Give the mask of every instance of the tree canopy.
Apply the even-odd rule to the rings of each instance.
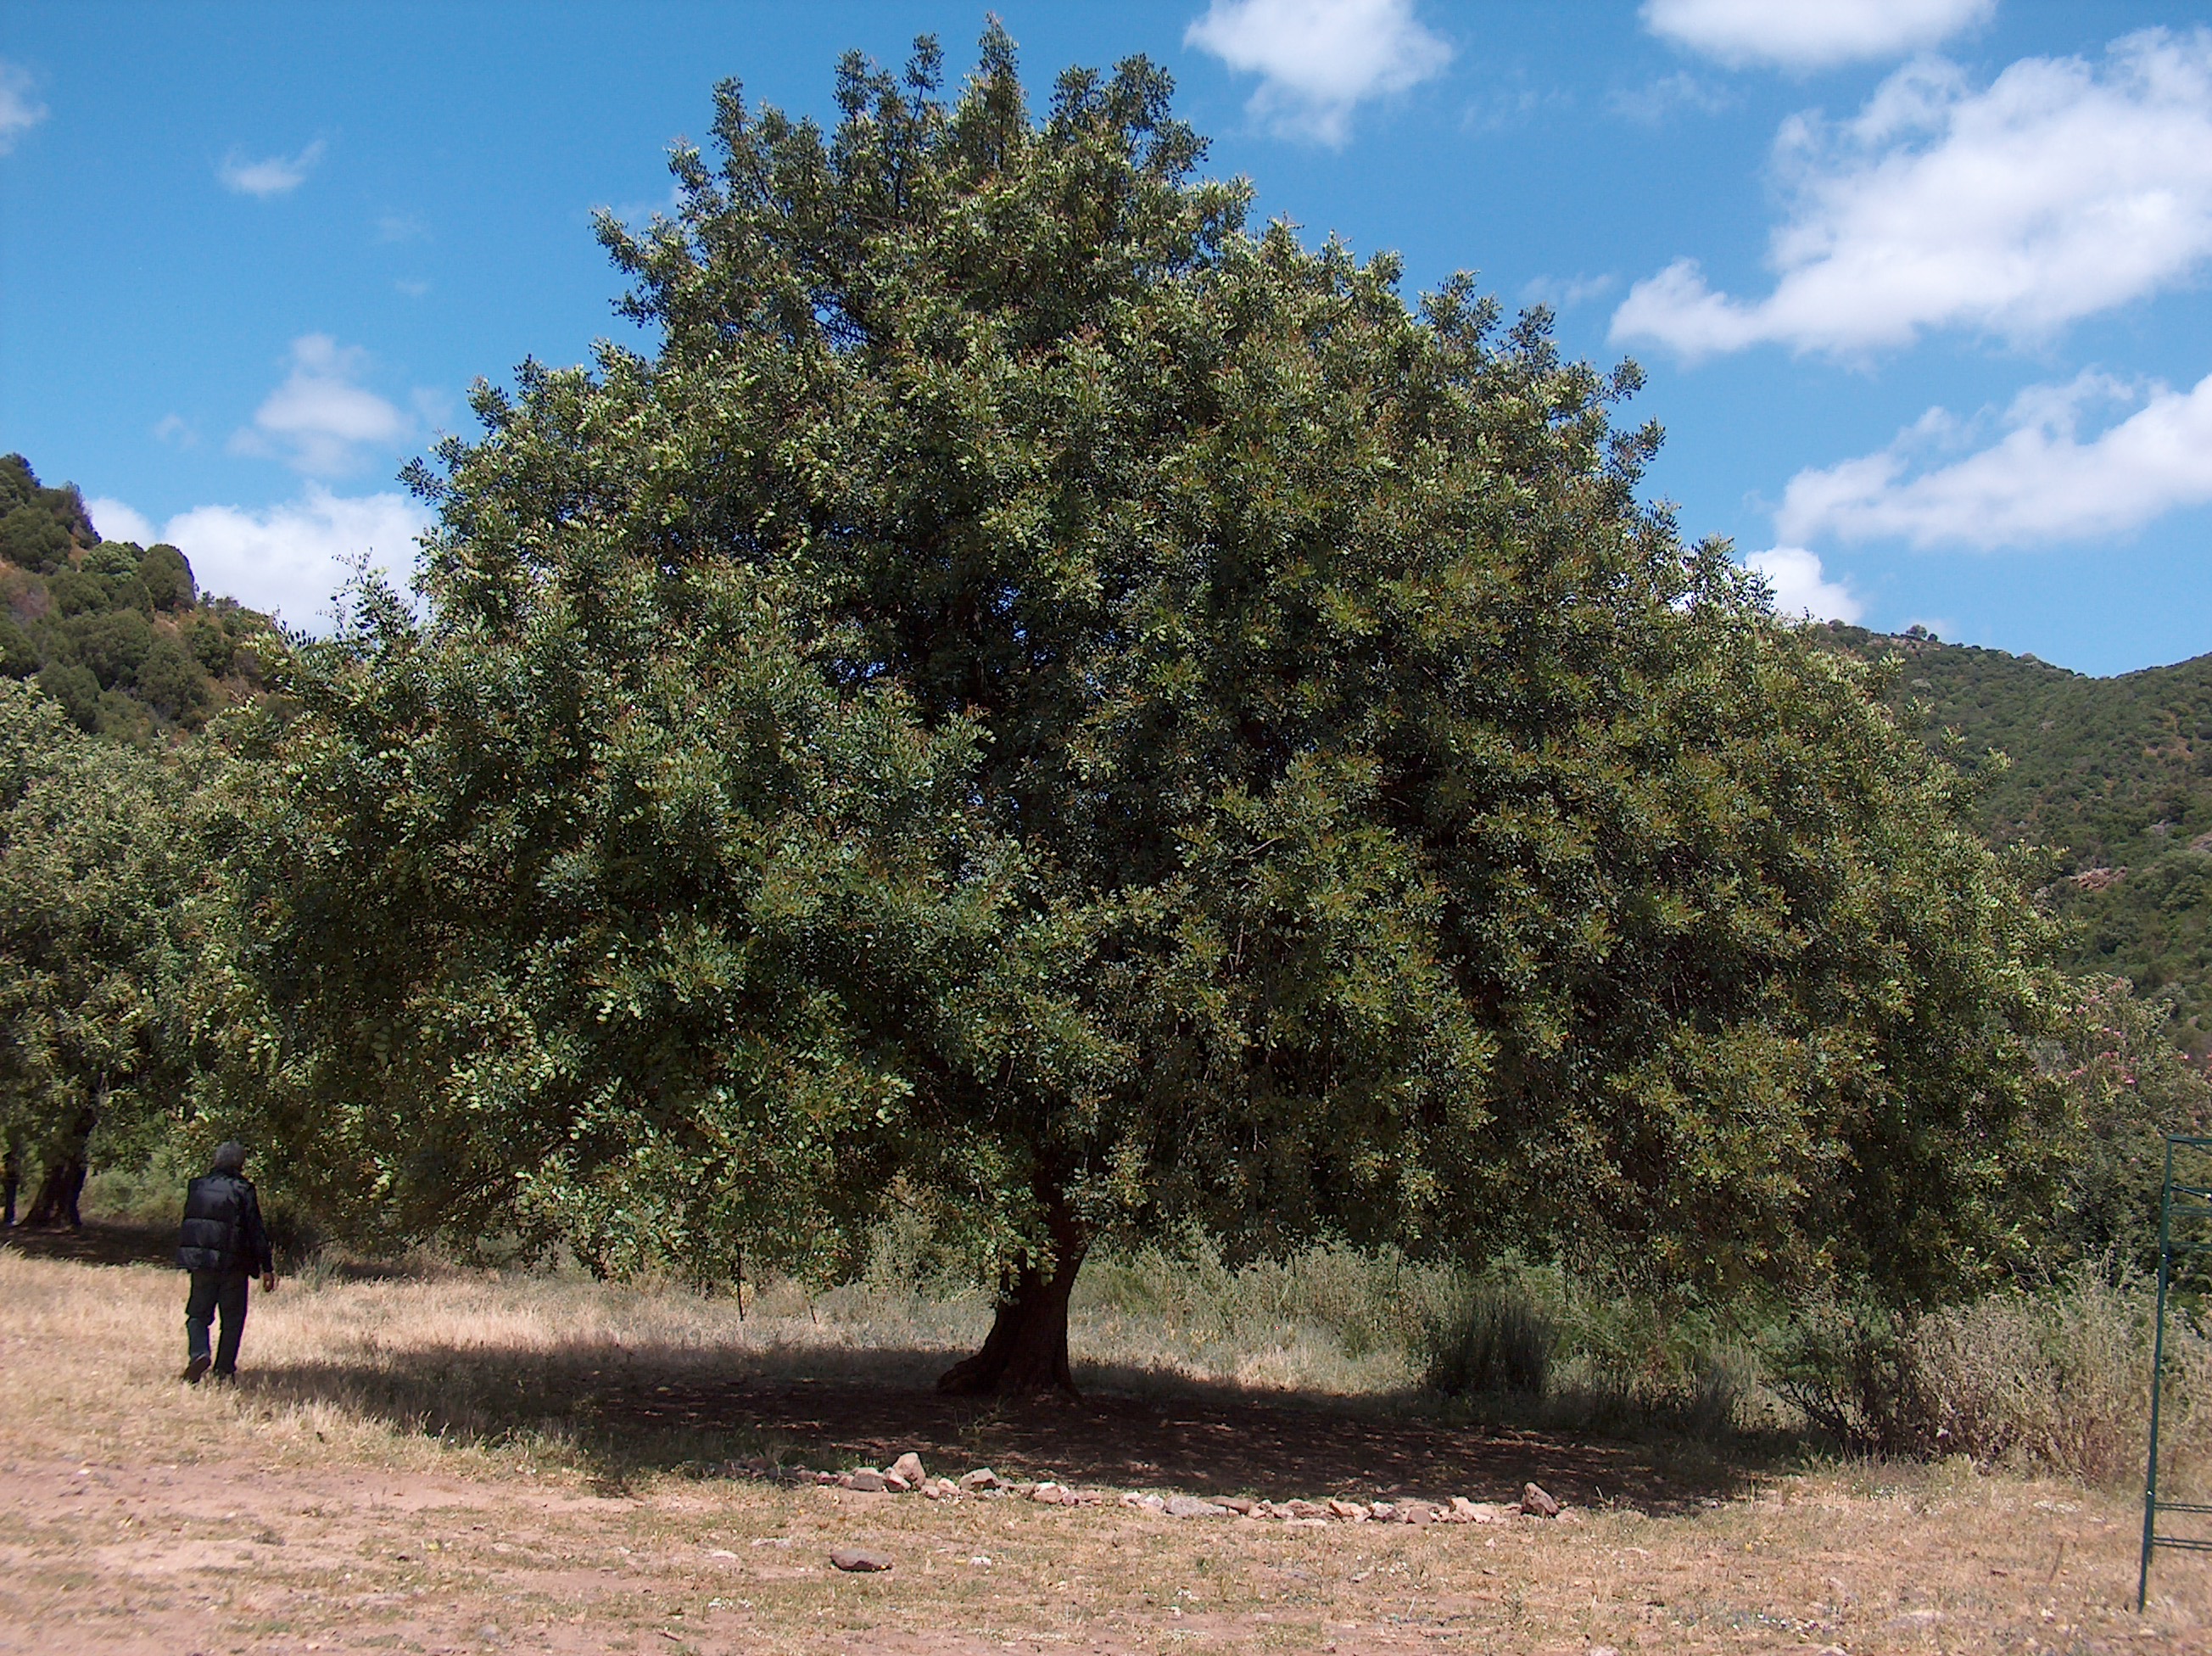
[[[180,1035],[188,959],[179,901],[196,872],[179,837],[184,795],[155,758],[80,733],[52,701],[19,682],[0,679],[0,1152],[7,1222],[14,1222],[19,1178],[33,1167],[43,1173],[28,1215],[34,1222],[74,1222],[95,1129],[121,1160],[146,1147],[159,1123],[173,1119],[183,1093],[186,1054]]]
[[[831,132],[718,90],[714,155],[678,149],[675,216],[599,230],[657,346],[477,392],[482,432],[410,473],[440,514],[426,545],[425,618],[372,586],[343,636],[295,651],[273,787],[241,839],[240,980],[257,986],[260,1097],[306,1178],[416,1222],[496,1213],[617,1269],[653,1256],[711,1276],[744,1256],[835,1268],[886,1202],[924,1203],[1003,1276],[992,1339],[946,1381],[975,1389],[1066,1384],[1066,1294],[1096,1239],[1198,1225],[1245,1254],[1328,1235],[1474,1258],[1514,1245],[1703,1289],[1847,1275],[1908,1300],[1941,1293],[1999,1262],[2045,1176],[2052,1093],[2037,1077],[2045,926],[1968,823],[1954,778],[1881,708],[1865,668],[1807,647],[1714,543],[1689,545],[1638,490],[1660,434],[1613,421],[1638,375],[1561,360],[1540,310],[1510,326],[1466,277],[1409,307],[1394,261],[1249,222],[1249,186],[1199,176],[1204,150],[1148,62],[1064,74],[1039,115],[995,27],[955,93],[927,40],[902,77],[847,59]]]

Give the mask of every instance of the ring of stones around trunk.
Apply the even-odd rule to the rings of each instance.
[[[893,1568],[893,1561],[888,1555],[872,1550],[856,1549],[836,1549],[830,1553],[830,1561],[838,1570],[851,1573],[870,1573],[887,1571]]]
[[[1522,1513],[1552,1519],[1559,1518],[1562,1510],[1560,1503],[1533,1481],[1525,1485],[1519,1507]]]
[[[837,1480],[841,1487],[860,1492],[872,1493],[884,1493],[890,1488],[882,1471],[869,1468],[861,1468],[844,1474]]]
[[[887,1476],[902,1479],[909,1488],[921,1488],[928,1480],[923,1463],[916,1452],[909,1451],[901,1454],[888,1469]]]
[[[998,1490],[1004,1487],[1002,1482],[991,1469],[985,1468],[970,1470],[958,1480],[958,1488],[965,1492],[980,1493]]]

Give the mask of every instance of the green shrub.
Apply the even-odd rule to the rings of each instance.
[[[0,677],[20,679],[28,677],[36,673],[41,665],[40,654],[33,642],[12,618],[0,614]]]
[[[2114,1483],[2140,1475],[2147,1434],[2154,1290],[2133,1275],[2116,1282],[2087,1266],[2063,1282],[2039,1291],[2012,1290],[1913,1318],[1831,1304],[1800,1312],[1773,1355],[1773,1383],[1813,1425],[1849,1452],[1923,1458],[1965,1454],[1978,1464],[2056,1472],[2093,1483]],[[2212,1346],[2186,1312],[2177,1309],[2167,1330],[2168,1392],[2161,1440],[2179,1466],[2203,1467],[2212,1409]]]
[[[37,573],[48,573],[61,568],[68,557],[71,545],[70,534],[52,513],[36,502],[18,506],[0,517],[0,557]]]
[[[191,608],[197,598],[196,580],[187,559],[178,548],[164,542],[148,547],[138,562],[137,574],[155,606],[167,612]]]
[[[1546,1393],[1559,1332],[1550,1317],[1519,1292],[1487,1284],[1465,1289],[1431,1334],[1425,1354],[1425,1377],[1430,1386],[1448,1395],[1507,1394],[1540,1397]]]

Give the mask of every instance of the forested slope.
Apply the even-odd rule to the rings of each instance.
[[[1892,695],[1899,706],[1923,703],[1931,740],[1955,733],[1960,759],[1972,764],[1993,748],[2012,761],[1990,775],[1981,804],[1984,829],[1996,843],[2049,845],[2059,853],[2049,895],[2055,910],[2074,924],[2067,964],[2127,977],[2143,992],[2172,998],[2177,1034],[2196,1054],[2212,1045],[2212,655],[2112,678],[2092,678],[2003,651],[1950,644],[1921,635],[1886,636],[1832,624],[1828,633],[1850,652],[1874,660],[1894,652],[1903,658]]]
[[[34,680],[82,729],[143,744],[171,729],[196,728],[222,707],[254,692],[260,684],[260,660],[253,642],[270,631],[267,618],[226,598],[202,596],[188,562],[175,546],[100,539],[74,486],[44,487],[22,455],[0,455],[0,676]]]

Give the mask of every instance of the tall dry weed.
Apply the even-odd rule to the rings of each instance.
[[[1850,1450],[1921,1458],[1964,1455],[1982,1464],[2053,1472],[2094,1484],[2120,1484],[2142,1475],[2147,1441],[2154,1295],[2149,1285],[2131,1275],[2116,1282],[2087,1268],[2049,1288],[2007,1290],[1966,1305],[1902,1319],[1829,1307],[1804,1319],[1794,1353],[1781,1364],[1780,1387],[1812,1422]],[[2167,1476],[2194,1486],[2212,1472],[2212,1343],[2187,1309],[2177,1306],[2168,1323],[2161,1441]]]

